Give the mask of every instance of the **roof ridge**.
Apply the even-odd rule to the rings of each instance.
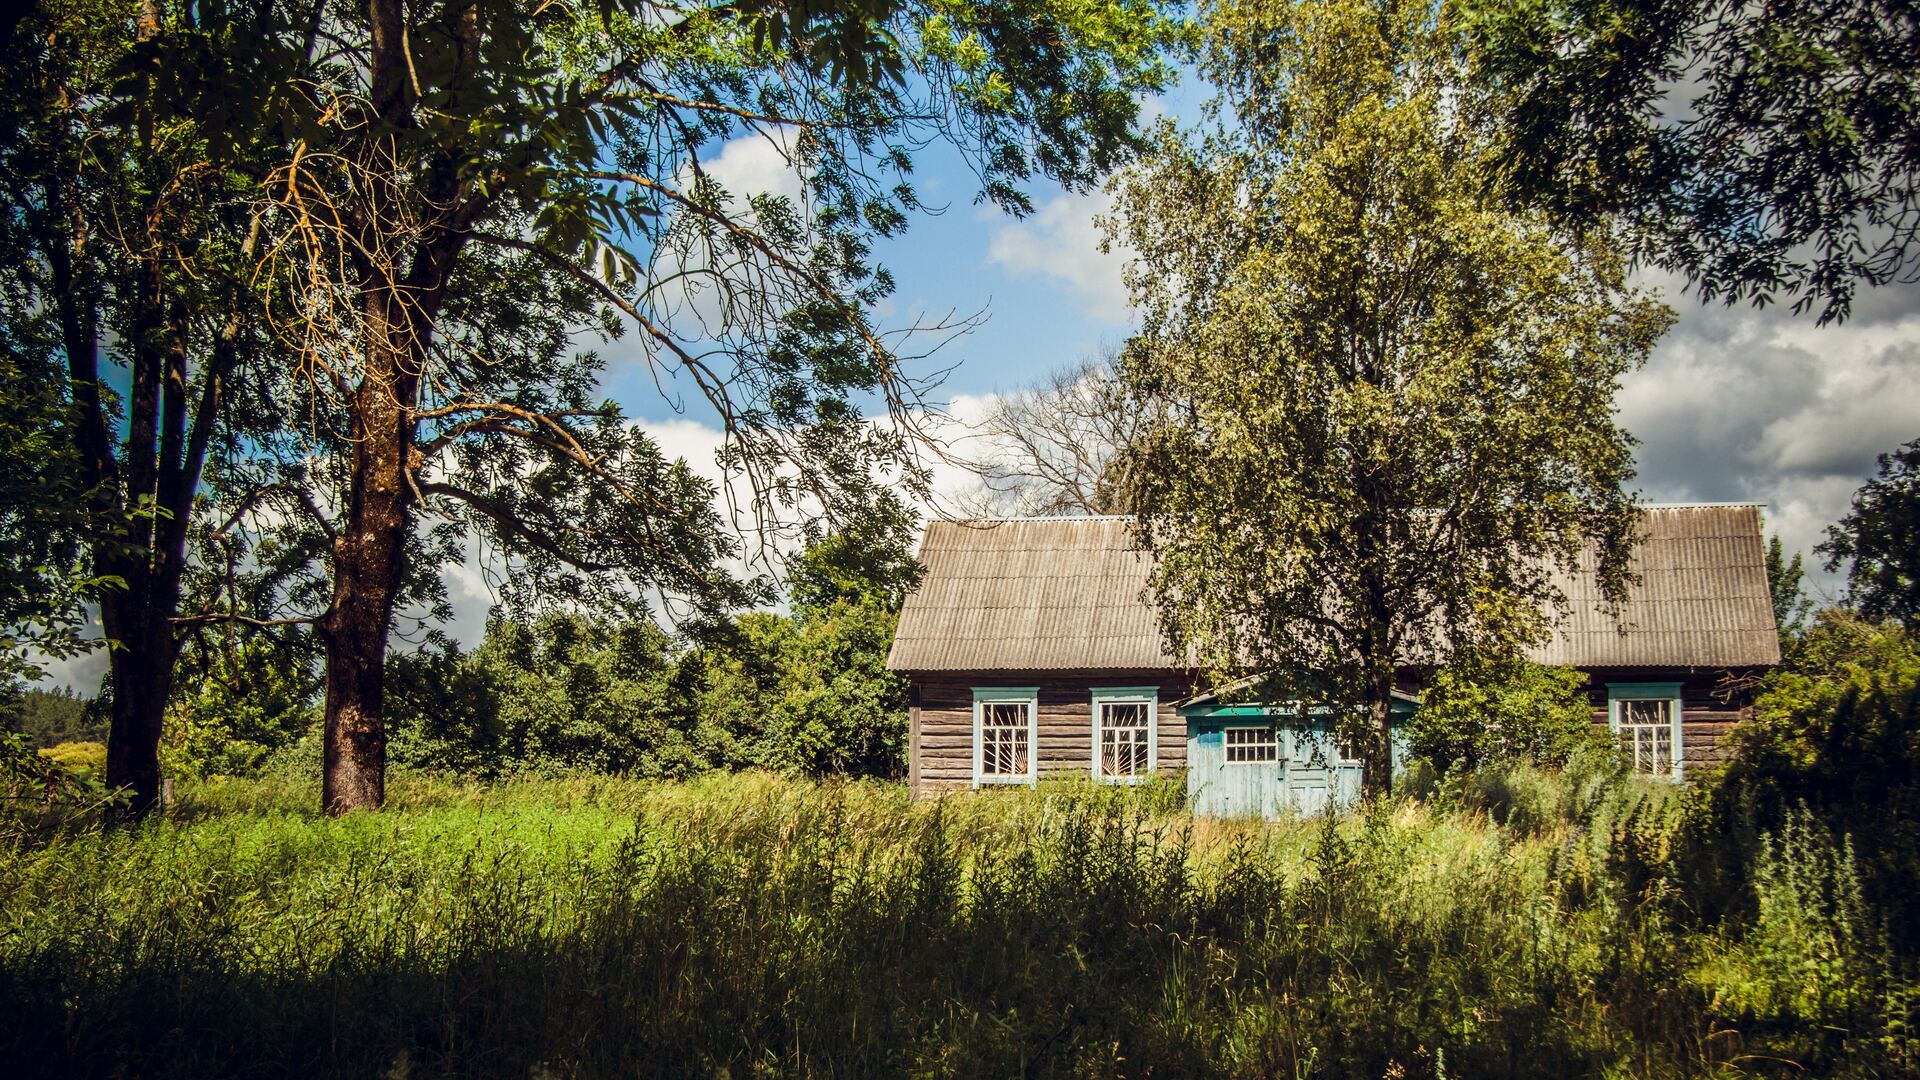
[[[1058,522],[1097,522],[1134,521],[1137,515],[1125,514],[1093,515],[1072,514],[1020,516],[987,516],[960,518],[938,518],[929,520],[928,524],[939,523],[965,525]],[[1765,509],[1769,504],[1763,501],[1693,501],[1647,502],[1633,504],[1635,510],[1720,509],[1745,508]]]
[[[1080,515],[1062,514],[1060,515],[1045,515],[1001,517],[939,518],[929,520],[928,524],[957,524],[961,525],[1042,522],[1070,522],[1093,521],[1101,522],[1134,520],[1134,515]]]

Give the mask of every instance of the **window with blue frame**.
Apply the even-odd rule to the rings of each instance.
[[[1622,754],[1636,772],[1676,779],[1681,779],[1684,754],[1683,712],[1680,683],[1651,683],[1629,684],[1608,684],[1609,725],[1619,743]]]
[[[1035,777],[1035,743],[1037,739],[1037,688],[974,688],[974,736],[973,771],[975,784],[1032,783]]]
[[[1139,781],[1152,773],[1157,766],[1157,687],[1125,687],[1092,689],[1093,743],[1092,776],[1098,781],[1122,783]]]

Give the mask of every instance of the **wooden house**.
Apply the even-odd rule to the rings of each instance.
[[[1041,777],[1079,775],[1101,782],[1128,783],[1155,772],[1185,769],[1195,810],[1223,815],[1315,810],[1358,794],[1359,766],[1318,726],[1279,722],[1295,708],[1252,705],[1208,693],[1189,666],[1166,653],[1147,586],[1149,566],[1125,518],[1056,518],[930,523],[919,550],[926,576],[904,605],[888,661],[911,685],[909,776],[915,794],[1031,782]],[[1556,633],[1532,658],[1587,672],[1595,721],[1614,731],[1635,768],[1678,780],[1719,760],[1726,731],[1742,716],[1743,698],[1726,690],[1779,660],[1757,505],[1711,504],[1646,508],[1634,568],[1640,579],[1614,614],[1602,608],[1590,566],[1557,582],[1569,602],[1556,615]],[[1409,667],[1395,714],[1411,716],[1423,672]]]

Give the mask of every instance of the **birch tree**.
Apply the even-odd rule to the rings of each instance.
[[[1176,654],[1192,653],[1215,678],[1263,672],[1267,697],[1332,707],[1340,736],[1362,756],[1369,793],[1388,788],[1390,701],[1400,665],[1441,663],[1464,645],[1516,647],[1546,631],[1556,566],[1574,568],[1588,548],[1607,596],[1623,595],[1633,537],[1631,439],[1614,421],[1618,379],[1643,361],[1673,316],[1664,306],[1627,285],[1625,264],[1599,237],[1577,242],[1557,236],[1542,219],[1506,209],[1487,101],[1467,87],[1448,26],[1429,0],[1225,0],[1207,5],[1202,72],[1220,90],[1206,126],[1188,135],[1163,126],[1152,154],[1120,180],[1111,233],[1139,255],[1128,276],[1143,328],[1124,350],[1120,377],[1140,399],[1178,402],[1129,450],[1141,539],[1157,558],[1153,581],[1164,631]]]

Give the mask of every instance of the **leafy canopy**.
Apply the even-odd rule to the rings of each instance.
[[[1613,217],[1627,225],[1637,253],[1689,277],[1705,300],[1793,300],[1796,310],[1818,309],[1822,322],[1846,317],[1857,285],[1910,279],[1920,268],[1920,76],[1920,6],[1874,0],[1528,0],[1466,0],[1462,7],[1476,47],[1479,76],[1502,95],[1513,195],[1573,224],[1594,225]]]
[[[1878,473],[1855,493],[1850,511],[1835,525],[1829,527],[1826,540],[1815,550],[1826,556],[1829,573],[1846,565],[1848,576],[1847,598],[1863,618],[1873,621],[1897,620],[1910,630],[1920,628],[1920,439],[1878,457]]]
[[[1456,769],[1467,771],[1514,763],[1563,764],[1580,750],[1594,746],[1596,738],[1585,673],[1573,668],[1540,664],[1506,653],[1467,649],[1438,670],[1423,692],[1421,705],[1409,722],[1410,749],[1443,773]]]

